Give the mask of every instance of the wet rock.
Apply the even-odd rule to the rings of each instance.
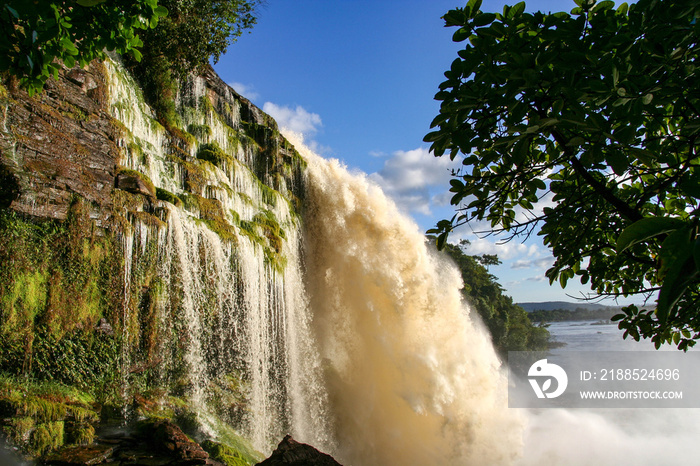
[[[15,183],[11,189],[3,189],[1,201],[15,211],[37,217],[62,220],[66,218],[69,206],[74,196],[78,195],[88,201],[92,207],[91,217],[95,218],[100,226],[107,221],[112,203],[111,192],[114,187],[115,171],[120,155],[120,150],[117,144],[120,129],[111,116],[105,99],[107,83],[104,67],[98,62],[94,62],[85,69],[61,69],[59,80],[48,80],[44,92],[31,98],[21,89],[6,83],[8,93],[3,105],[7,107],[0,115],[0,163],[4,168],[3,180],[8,179]]]
[[[176,424],[166,420],[146,424],[141,428],[150,431],[150,437],[155,448],[172,456],[178,461],[178,464],[207,464],[210,455],[198,444],[188,438]]]
[[[273,452],[270,457],[257,465],[260,466],[342,466],[331,456],[321,452],[309,445],[297,442],[288,434]]]
[[[139,176],[135,174],[120,172],[116,179],[116,187],[125,191],[135,194],[139,194],[154,198],[156,197],[156,193],[152,185],[150,186]]]
[[[101,318],[95,328],[95,330],[99,333],[101,333],[107,335],[114,335],[114,331],[112,327],[108,322],[106,318]]]
[[[90,466],[100,464],[107,461],[114,451],[114,447],[107,445],[90,445],[88,446],[78,446],[65,448],[51,454],[47,457],[43,464],[53,466]]]

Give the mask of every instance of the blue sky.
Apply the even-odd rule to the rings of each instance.
[[[432,157],[422,140],[439,109],[439,104],[433,98],[450,65],[463,45],[450,41],[455,28],[445,28],[441,16],[451,9],[464,6],[467,1],[449,0],[269,0],[259,9],[258,24],[235,43],[214,67],[227,83],[275,118],[280,124],[303,134],[308,145],[321,155],[340,159],[351,169],[368,173],[425,231],[441,219],[451,217],[453,212],[449,204],[449,159]],[[559,300],[574,301],[566,294],[578,296],[588,289],[571,282],[564,291],[557,284],[550,286],[543,275],[554,259],[537,236],[522,244],[517,240],[499,246],[497,238],[474,235],[485,226],[474,225],[460,229],[451,236],[452,240],[467,239],[472,242],[469,254],[497,254],[504,264],[490,270],[516,302]],[[529,11],[568,11],[575,6],[573,0],[559,1],[540,0],[526,3]],[[482,11],[502,11],[503,5],[517,2],[483,1]]]

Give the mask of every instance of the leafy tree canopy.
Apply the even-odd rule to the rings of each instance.
[[[696,0],[665,1],[645,0],[615,8],[613,1],[578,0],[571,13],[526,13],[524,3],[504,7],[502,14],[480,12],[481,0],[471,0],[465,7],[449,11],[444,17],[447,26],[457,27],[452,40],[467,43],[446,74],[435,99],[441,101],[440,114],[432,121],[433,130],[425,138],[436,156],[462,157],[464,166],[451,179],[452,204],[458,207],[454,218],[437,223],[438,246],[444,246],[450,230],[472,220],[489,220],[493,231],[513,238],[538,232],[557,260],[546,273],[551,283],[558,281],[563,285],[576,276],[601,296],[658,295],[655,310],[646,311],[631,305],[616,317],[625,337],[651,337],[657,348],[666,341],[686,350],[700,337],[700,244],[699,227],[700,169],[697,140],[700,133],[700,78],[697,67],[700,5]]]
[[[167,14],[166,8],[158,5],[158,0],[5,0],[0,8],[0,71],[8,70],[20,79],[20,84],[33,94],[41,90],[49,76],[57,77],[60,65],[56,60],[60,60],[68,67],[78,65],[85,66],[93,59],[103,57],[105,50],[115,51],[121,54],[130,53],[139,61],[141,57],[138,47],[143,46],[136,30],[156,27],[159,18]]]
[[[168,9],[169,15],[161,21],[158,27],[145,33],[146,52],[154,58],[161,57],[166,59],[172,71],[181,76],[196,69],[200,69],[209,63],[210,58],[216,63],[220,57],[227,49],[245,30],[253,27],[256,22],[255,9],[261,0],[159,0],[160,4]]]

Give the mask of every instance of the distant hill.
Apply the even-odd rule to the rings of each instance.
[[[538,302],[516,303],[529,313],[536,310],[560,310],[558,309],[573,311],[577,309],[596,310],[600,310],[608,308],[619,308],[623,306],[610,306],[594,303],[577,302],[553,301],[546,302]]]

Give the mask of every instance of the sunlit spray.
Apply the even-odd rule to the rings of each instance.
[[[363,175],[352,174],[337,161],[327,161],[308,151],[294,135],[288,136],[309,163],[304,223],[307,286],[313,318],[312,325],[323,360],[330,418],[335,439],[334,454],[347,465],[508,464],[519,454],[522,425],[516,411],[507,409],[506,380],[487,333],[474,323],[470,310],[461,297],[462,282],[456,269],[432,253],[418,227]]]

